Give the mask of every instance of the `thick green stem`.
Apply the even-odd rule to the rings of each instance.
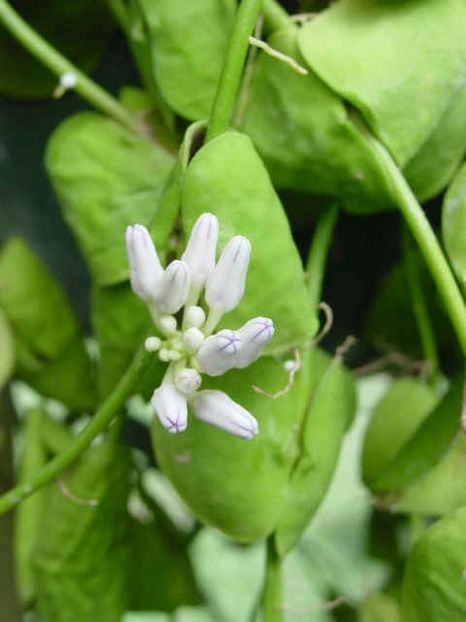
[[[65,74],[73,74],[76,83],[73,89],[94,107],[115,119],[130,129],[138,132],[142,131],[138,123],[128,111],[120,105],[118,101],[90,79],[55,49],[35,31],[27,23],[11,6],[6,0],[0,0],[0,21],[11,34],[16,39],[36,58],[60,78]]]
[[[262,8],[262,0],[242,0],[237,12],[236,19],[227,50],[223,67],[209,121],[206,137],[206,142],[221,134],[229,128],[234,112],[244,66],[249,46],[249,36],[253,33],[256,21]]]
[[[126,372],[110,395],[104,402],[84,429],[74,440],[66,450],[59,454],[46,465],[28,482],[23,483],[15,487],[0,497],[0,516],[12,509],[30,495],[56,478],[60,473],[77,459],[88,447],[96,436],[106,429],[131,394],[141,373],[147,368],[153,356],[141,350],[136,356]]]
[[[421,277],[413,246],[409,232],[405,229],[403,233],[403,249],[404,263],[408,287],[411,299],[411,304],[418,328],[424,359],[429,363],[429,377],[434,380],[439,367],[439,362],[436,341],[427,303],[421,283]]]
[[[378,161],[380,170],[383,175],[392,198],[401,211],[430,271],[452,324],[463,352],[466,356],[466,307],[465,302],[438,241],[421,207],[400,170],[385,147],[367,132],[366,136]]]
[[[263,0],[263,9],[265,25],[269,31],[274,31],[287,29],[291,27],[295,27],[290,18],[290,16],[280,4],[275,0]]]
[[[316,308],[321,300],[322,289],[328,254],[338,216],[338,206],[335,203],[324,210],[317,223],[312,241],[306,266],[306,271],[308,282],[309,299],[313,308]]]
[[[282,597],[282,570],[281,566],[282,560],[278,555],[275,546],[273,536],[270,536],[267,540],[265,574],[261,602],[262,622],[280,622],[283,620]]]

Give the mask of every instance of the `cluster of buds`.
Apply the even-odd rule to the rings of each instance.
[[[251,249],[250,241],[242,236],[234,236],[227,244],[216,263],[218,219],[210,213],[203,213],[194,225],[186,249],[180,260],[174,260],[164,269],[161,264],[149,233],[143,225],[128,226],[126,233],[126,241],[132,290],[146,303],[159,335],[146,338],[145,346],[148,351],[157,352],[160,360],[169,363],[162,383],[154,392],[151,403],[162,425],[171,433],[183,432],[188,424],[188,404],[197,418],[244,439],[250,439],[258,433],[258,423],[251,414],[221,390],[200,390],[203,372],[209,376],[220,376],[232,368],[243,369],[258,359],[263,348],[275,333],[271,318],[255,317],[236,330],[226,329],[214,332],[222,317],[237,306],[243,296]]]

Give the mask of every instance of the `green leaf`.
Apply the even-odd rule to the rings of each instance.
[[[466,617],[466,597],[464,573],[466,566],[466,547],[464,534],[466,533],[466,508],[462,508],[442,519],[426,530],[415,545],[408,559],[403,583],[402,604],[403,619],[407,622],[463,622]]]
[[[374,133],[386,146],[400,166],[409,165],[416,168],[416,185],[421,196],[428,196],[427,188],[436,192],[446,180],[446,171],[451,170],[460,158],[466,138],[466,125],[464,121],[464,76],[466,69],[466,40],[464,36],[464,25],[466,18],[466,4],[461,0],[429,0],[422,2],[402,2],[390,0],[340,0],[300,29],[299,40],[301,52],[310,66],[333,90],[359,110]],[[433,143],[441,143],[446,153],[450,149],[447,166],[428,166],[427,161],[431,162]],[[454,129],[448,112],[449,108],[458,106],[463,110],[454,112]],[[421,179],[418,172],[426,165],[426,177]],[[399,50],[404,49],[403,62],[400,62]],[[421,156],[426,157],[426,163],[421,163]],[[457,104],[460,96],[463,104]],[[414,166],[416,154],[419,159]]]
[[[274,320],[276,333],[268,351],[280,351],[307,343],[318,327],[315,312],[309,303],[302,264],[292,238],[285,214],[268,175],[249,138],[242,134],[232,131],[220,135],[199,150],[189,164],[184,181],[182,200],[182,215],[184,232],[189,232],[194,222],[203,212],[210,211],[218,217],[220,224],[220,249],[232,235],[242,234],[251,241],[252,253],[245,294],[237,309],[225,317],[225,323],[234,328],[255,316],[266,314]]]
[[[34,557],[37,587],[37,612],[40,619],[61,622],[76,620],[83,622],[100,620],[108,622],[118,622],[127,608],[128,596],[127,588],[129,563],[128,520],[126,509],[131,467],[128,451],[107,443],[88,450],[72,470],[63,474],[62,479],[69,493],[67,497],[55,483],[49,487],[45,512],[42,517],[41,528]]]
[[[446,249],[463,289],[466,291],[466,239],[465,235],[466,227],[466,164],[463,164],[450,185],[444,199],[442,214],[442,230],[443,238]]]
[[[356,410],[356,400],[354,383],[350,374],[345,370],[340,357],[335,357],[332,362],[330,356],[314,348],[311,354],[310,370],[314,385],[306,415],[300,432],[301,436],[300,440],[301,448],[299,457],[293,467],[283,507],[283,512],[276,531],[277,551],[282,555],[292,549],[299,539],[311,518],[318,508],[330,484],[337,462],[344,433]]]
[[[361,608],[359,622],[402,622],[400,607],[397,601],[392,597],[386,594],[380,593],[376,593],[369,596],[364,602]]]
[[[404,444],[382,472],[371,482],[371,489],[377,492],[386,491],[394,491],[402,489],[432,469],[449,448],[459,429],[462,404],[464,380],[462,376],[453,381],[448,391],[425,420],[421,424],[410,439]]]
[[[463,432],[459,432],[444,457],[423,477],[419,478],[396,495],[389,495],[386,500],[383,496],[379,500],[380,504],[386,504],[391,512],[396,512],[429,516],[440,516],[466,505],[466,492],[462,478],[466,468],[466,439]]]
[[[366,484],[370,486],[381,475],[394,460],[400,450],[413,435],[423,422],[430,414],[438,400],[436,391],[424,382],[413,378],[406,377],[395,381],[387,391],[375,408],[365,435],[362,459],[363,478]]]
[[[157,202],[174,161],[173,155],[148,137],[135,134],[113,121],[93,112],[84,112],[67,119],[53,133],[48,144],[46,154],[46,166],[61,205],[65,219],[75,234],[93,277],[99,285],[108,285],[120,282],[128,277],[128,269],[124,240],[125,226],[138,222],[146,225],[157,217]]]
[[[363,135],[352,121],[343,101],[311,70],[307,76],[299,75],[287,65],[261,53],[254,67],[242,129],[251,136],[270,173],[275,185],[281,188],[294,189],[320,195],[338,196],[347,210],[357,213],[369,213],[392,206],[391,200],[387,196],[377,165]],[[304,65],[297,43],[297,28],[292,28],[274,34],[269,41],[270,45]]]
[[[133,23],[130,33],[132,38],[148,49],[145,54],[145,73],[149,70],[161,95],[172,109],[185,118],[195,120],[207,118],[210,112],[236,10],[236,2],[232,0],[197,0],[193,3],[182,0],[134,0],[132,4],[137,6],[143,19],[143,24]]]
[[[17,374],[45,395],[63,401],[72,408],[82,410],[93,407],[94,399],[90,360],[84,347],[83,337],[76,319],[61,289],[39,261],[20,238],[13,238],[3,248],[0,257],[0,304],[10,324],[15,340],[17,355]]]
[[[6,317],[0,308],[0,350],[1,354],[0,363],[0,387],[3,387],[12,373],[13,372],[15,359],[13,338]]]
[[[245,441],[204,423],[190,415],[188,429],[182,434],[170,435],[155,418],[152,427],[153,448],[159,463],[182,497],[202,520],[240,541],[253,541],[272,532],[279,521],[290,471],[298,453],[299,427],[308,399],[310,378],[307,353],[294,385],[288,393],[275,400],[254,391],[252,387],[256,384],[272,394],[286,386],[288,376],[281,361],[266,356],[247,369],[229,372],[221,378],[204,381],[203,388],[214,388],[226,391],[231,398],[240,404],[259,420],[260,434],[251,441]]]
[[[199,604],[200,600],[195,580],[187,552],[187,543],[175,538],[160,526],[156,520],[145,525],[133,520],[130,525],[132,553],[130,569],[131,591],[129,607],[132,611],[173,611],[182,605],[192,605]]]
[[[71,2],[62,2],[58,0],[43,0],[39,3],[22,0],[15,0],[14,5],[23,18],[49,42],[73,63],[85,72],[91,71],[99,61],[115,28],[114,23],[108,19],[108,13],[103,0],[75,0]],[[25,98],[50,97],[59,81],[56,77],[17,42],[3,27],[0,32],[0,92],[11,96]]]

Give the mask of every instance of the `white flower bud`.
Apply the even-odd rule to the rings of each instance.
[[[236,360],[235,367],[242,369],[246,367],[258,359],[263,348],[274,335],[274,327],[273,322],[270,318],[262,317],[258,317],[248,321],[237,331],[241,340],[241,345]]]
[[[202,380],[200,375],[195,369],[189,368],[184,368],[175,374],[175,385],[179,391],[185,394],[190,394],[195,392],[200,387]]]
[[[232,434],[244,439],[251,439],[258,433],[259,429],[258,422],[248,411],[228,397],[224,392],[215,390],[204,390],[195,395],[192,403],[195,416],[205,422],[218,427]]]
[[[249,240],[242,236],[235,236],[228,243],[224,249],[220,258],[213,272],[207,279],[205,297],[208,306],[212,309],[220,310],[223,314],[236,307],[240,301],[244,293],[246,277],[250,256],[251,246]]]
[[[176,313],[184,304],[188,296],[190,284],[190,276],[188,267],[184,261],[175,260],[169,264],[162,276],[155,300],[160,310],[165,313],[170,314]]]
[[[130,280],[133,291],[146,302],[153,301],[156,295],[158,287],[163,275],[163,271],[156,250],[149,233],[144,226],[137,224],[126,228],[126,243],[127,253],[130,271]]]
[[[181,393],[171,384],[164,384],[155,390],[151,399],[151,403],[162,425],[166,428],[168,432],[173,433],[181,432],[185,430],[187,426],[187,418],[188,414],[186,397]]]
[[[199,349],[203,343],[205,338],[203,334],[199,329],[195,327],[191,327],[183,333],[182,337],[182,341],[184,346],[189,353],[196,353]]]
[[[240,348],[241,342],[238,334],[234,331],[226,329],[216,334],[211,336],[206,339],[197,353],[196,358],[200,366],[201,370],[211,376],[219,376],[235,366],[237,354]]]
[[[172,336],[176,332],[177,326],[176,318],[170,315],[161,317],[158,321],[158,326],[165,336]]]
[[[161,346],[161,342],[160,338],[153,336],[146,338],[144,346],[147,352],[154,352],[158,350]]]
[[[207,213],[203,213],[197,220],[193,227],[184,253],[181,258],[188,264],[191,275],[191,283],[196,289],[198,294],[215,267],[215,260],[218,231],[218,220],[213,214]]]
[[[186,308],[184,320],[184,325],[188,328],[192,327],[199,328],[205,323],[206,317],[204,310],[199,306],[190,306]]]

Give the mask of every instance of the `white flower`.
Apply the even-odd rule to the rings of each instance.
[[[155,298],[158,308],[165,313],[170,314],[176,313],[183,306],[187,299],[189,293],[190,281],[190,273],[186,263],[180,260],[176,260],[169,264],[162,277]]]
[[[235,366],[237,355],[241,345],[241,341],[237,332],[227,329],[225,329],[214,335],[207,338],[202,345],[197,354],[196,359],[202,371],[206,373],[210,376],[219,376]]]
[[[240,368],[245,368],[257,360],[260,356],[262,350],[274,335],[274,327],[273,322],[270,318],[262,317],[258,317],[248,321],[237,332],[241,340],[241,345],[235,363],[235,367]]]
[[[131,285],[135,293],[145,301],[160,335],[148,337],[145,342],[146,350],[156,352],[159,359],[167,364],[167,370],[161,386],[154,391],[151,403],[162,425],[171,433],[183,432],[187,426],[189,403],[198,418],[244,439],[252,439],[258,432],[258,423],[251,414],[221,391],[209,390],[199,391],[202,381],[201,373],[217,377],[234,368],[244,368],[258,359],[264,347],[275,333],[272,319],[259,317],[250,320],[237,330],[224,329],[212,334],[223,315],[237,306],[243,296],[251,251],[250,242],[244,236],[235,236],[227,243],[216,266],[215,260],[218,231],[218,221],[214,215],[207,213],[200,216],[194,225],[182,259],[171,262],[164,271],[149,233],[141,224],[127,227],[126,239]],[[200,300],[203,287],[209,312],[207,316]],[[184,307],[183,317],[174,317]]]
[[[151,403],[162,425],[171,433],[176,433],[184,431],[187,426],[187,404],[186,397],[181,393],[171,384],[167,383],[162,385],[155,390],[151,399]]]
[[[146,302],[154,301],[157,289],[163,274],[163,270],[153,243],[148,231],[144,226],[137,224],[126,228],[126,244],[128,259],[130,270],[130,280],[133,291]]]
[[[196,417],[205,422],[223,429],[232,434],[244,439],[251,439],[258,433],[259,429],[258,422],[248,411],[228,397],[224,392],[215,390],[206,390],[198,393],[193,400],[193,409]]]
[[[235,236],[228,243],[224,249],[218,262],[213,271],[207,280],[205,298],[210,309],[217,310],[223,314],[235,308],[239,303],[243,295],[245,287],[246,276],[250,258],[251,247],[248,239],[242,236]]]
[[[213,214],[207,213],[203,213],[198,219],[194,225],[189,238],[186,249],[182,256],[182,260],[184,260],[190,268],[192,285],[195,289],[194,297],[197,299],[207,279],[214,269],[216,256],[216,249],[218,234],[218,220]]]

